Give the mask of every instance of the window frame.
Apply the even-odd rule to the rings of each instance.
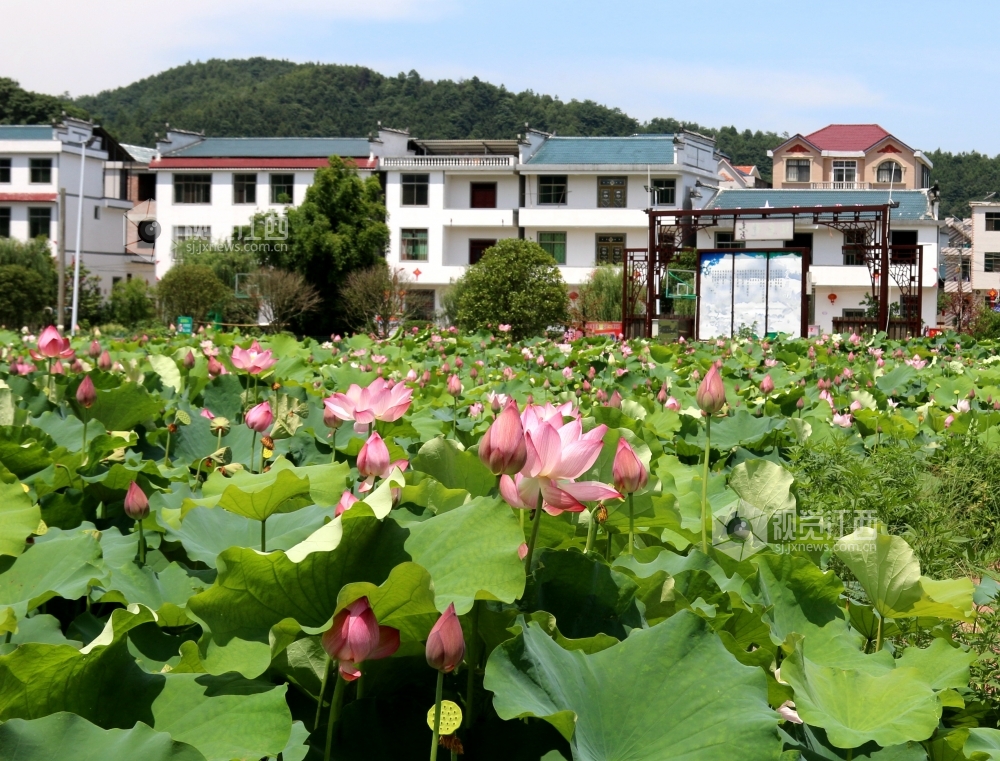
[[[807,183],[811,181],[811,176],[812,160],[808,158],[785,158],[785,182],[802,183]],[[797,169],[795,179],[790,178],[789,170],[793,168]],[[801,179],[803,168],[805,171],[806,179]]]
[[[429,191],[430,177],[429,173],[401,173],[400,178],[400,206],[411,207],[429,207]]]
[[[429,261],[429,230],[426,228],[401,228],[400,233],[400,261],[426,262]],[[407,234],[423,233],[422,239],[424,249],[423,256],[412,256],[408,254],[413,245],[408,245],[408,241],[421,241],[420,236],[412,235]]]
[[[595,234],[595,266],[600,266],[605,264],[609,264],[618,266],[624,264],[625,252],[627,245],[627,234],[623,232],[600,232]],[[601,251],[602,247],[602,238],[608,238],[608,241],[603,241],[607,245],[608,249],[606,260],[602,260]],[[616,260],[615,251],[616,245],[619,241],[613,239],[621,238],[620,255]]]
[[[496,245],[497,239],[474,238],[470,238],[468,242],[468,263],[470,266],[478,262],[482,257],[486,250]],[[473,252],[474,244],[479,244],[475,247],[480,249],[480,256],[473,261]]]
[[[878,164],[876,168],[876,182],[886,184],[898,184],[902,183],[903,174],[902,165],[898,162],[892,159],[886,159]],[[891,170],[891,175],[890,179],[882,179],[882,168],[890,165],[895,168]],[[896,177],[898,171],[898,180]]]
[[[557,265],[566,265],[567,245],[567,240],[568,236],[566,231],[539,231],[537,234],[537,243],[556,261]],[[543,236],[562,236],[562,240],[543,240]],[[553,249],[560,245],[562,246],[561,259]]]
[[[1000,252],[984,252],[984,273],[1000,273]]]
[[[854,307],[852,308],[843,308],[841,311],[841,317],[845,319],[867,319],[867,312],[865,308]]]
[[[12,184],[12,159],[8,158],[0,158],[0,184]]]
[[[651,188],[654,206],[667,206],[671,207],[676,206],[676,196],[677,178],[653,178]],[[662,192],[669,190],[670,201],[662,201]],[[670,185],[659,185],[656,183],[670,183]]]
[[[51,240],[52,207],[47,206],[45,207],[28,207],[28,225],[29,239],[33,240],[38,237],[43,237],[48,240]],[[44,232],[40,232],[33,235],[31,234],[35,225],[42,223],[40,212],[45,212],[45,218],[44,223],[46,226]]]
[[[12,218],[12,207],[0,207],[0,238],[10,238],[10,226]]]
[[[256,205],[257,194],[256,193],[258,181],[257,173],[233,173],[233,205]],[[252,191],[252,199],[248,199],[248,189]],[[242,193],[242,200],[239,199]]]
[[[498,208],[498,191],[497,182],[470,182],[470,208],[494,208]],[[492,206],[483,206],[475,204],[476,194],[476,188],[484,189],[489,186],[492,186],[493,200]]]
[[[597,208],[628,208],[628,177],[620,175],[597,176]],[[621,188],[621,197],[616,199],[616,192],[617,188]]]
[[[831,164],[831,181],[837,183],[857,183],[858,163],[856,159],[834,159]],[[846,171],[851,170],[851,179],[846,179]],[[837,179],[838,170],[844,173],[841,179]]]
[[[568,205],[568,175],[539,175],[537,182],[537,204],[547,206],[564,206]],[[550,200],[543,200],[543,190],[545,196]],[[561,198],[561,200],[551,200],[555,198]],[[561,192],[556,189],[561,186]]]
[[[844,266],[866,266],[865,250],[871,245],[869,236],[867,231],[863,230],[845,230],[843,234],[842,253]],[[855,240],[849,242],[849,238],[860,233],[864,238],[863,242],[859,243]]]
[[[275,205],[288,206],[294,204],[294,197],[295,177],[294,173],[286,173],[271,173],[269,176],[269,195],[270,205]],[[279,192],[277,192],[279,188],[287,188],[291,191],[283,194],[288,197],[289,201],[281,201]],[[278,181],[278,178],[286,179],[291,178],[290,183]]]
[[[985,231],[1000,232],[1000,212],[985,212],[984,223],[985,227]]]
[[[173,205],[212,205],[212,173],[173,173]],[[186,196],[191,199],[204,195],[199,190],[207,189],[204,200],[184,200]],[[208,178],[207,182],[200,178]]]
[[[728,231],[715,231],[713,241],[715,249],[726,250],[746,249],[746,241],[734,239],[735,233]],[[724,240],[727,235],[730,240]]]
[[[31,158],[29,161],[29,184],[52,184],[52,176],[53,160],[50,158]],[[44,176],[44,179],[36,179],[36,172],[41,173],[39,176]]]

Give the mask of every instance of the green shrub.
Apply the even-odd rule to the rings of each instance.
[[[511,325],[511,335],[516,339],[542,334],[548,327],[564,324],[568,319],[568,299],[567,290],[555,260],[535,242],[517,239],[504,239],[487,250],[480,261],[471,267],[459,280],[457,323],[462,329],[473,330],[507,324]]]
[[[34,269],[18,264],[0,265],[0,323],[10,329],[17,329],[25,326],[36,328],[47,322],[45,309],[49,306],[49,293],[51,285],[48,279]]]
[[[217,277],[212,269],[206,265],[181,264],[173,267],[165,274],[156,287],[156,294],[159,305],[161,319],[167,322],[174,322],[178,316],[187,315],[199,322],[206,319],[210,311],[225,309],[233,295],[231,290]]]
[[[120,281],[113,286],[110,301],[110,310],[113,320],[128,327],[133,327],[153,317],[154,310],[148,285],[144,280],[137,278],[124,281]]]

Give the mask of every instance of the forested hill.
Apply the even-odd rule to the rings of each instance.
[[[716,136],[719,148],[739,164],[757,165],[765,179],[770,179],[771,164],[765,153],[784,139],[780,134],[728,127],[717,129],[669,118],[656,118],[644,123],[617,109],[589,101],[564,101],[528,90],[517,93],[475,78],[461,81],[423,79],[415,72],[389,77],[364,67],[326,64],[301,64],[263,58],[243,60],[213,60],[182,65],[123,87],[67,102],[57,97],[24,91],[9,79],[0,79],[0,123],[38,123],[57,118],[62,110],[79,115],[91,114],[123,142],[152,145],[155,133],[163,133],[165,123],[218,136],[357,136],[376,131],[379,120],[386,126],[409,129],[413,135],[425,138],[511,138],[524,131],[524,124],[563,135],[625,135],[641,132],[663,133],[685,128]],[[1000,190],[1000,158],[975,153],[953,154],[937,150],[927,152],[934,164],[933,178],[942,188],[942,214],[968,215],[967,202]]]

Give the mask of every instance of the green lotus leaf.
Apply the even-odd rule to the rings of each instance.
[[[968,687],[970,678],[970,666],[976,659],[976,652],[967,652],[951,645],[946,640],[935,638],[928,648],[907,647],[895,662],[897,668],[914,668],[934,690],[961,689]]]
[[[308,500],[310,489],[309,479],[299,477],[289,470],[281,470],[260,474],[244,474],[233,478],[233,482],[223,492],[218,505],[228,511],[262,522],[272,515],[279,512],[292,512],[303,506],[303,499]]]
[[[310,494],[314,504],[328,507],[337,505],[345,489],[349,487],[350,469],[347,463],[342,462],[303,466],[296,467],[284,457],[278,457],[271,467],[271,472],[287,470],[300,477],[308,478],[310,489]]]
[[[408,559],[402,550],[403,534],[393,521],[379,521],[366,506],[358,503],[329,525],[341,524],[342,537],[332,549],[310,553],[297,563],[280,551],[262,554],[254,550],[236,547],[225,550],[216,558],[219,575],[213,586],[188,600],[188,610],[207,625],[217,642],[224,644],[234,636],[249,640],[265,640],[271,627],[286,619],[293,619],[304,627],[320,627],[329,621],[334,612],[341,587],[348,583],[362,581],[378,584],[385,580],[394,566]]]
[[[794,689],[794,701],[800,717],[808,724],[825,728],[831,744],[840,748],[854,748],[870,741],[886,746],[926,740],[936,730],[941,714],[941,703],[919,669],[903,667],[881,669],[885,665],[871,658],[871,668],[841,668],[819,664],[807,657],[805,652],[818,652],[808,638],[797,644],[794,652],[782,662],[781,675]]]
[[[14,719],[0,725],[0,756],[7,761],[42,761],[46,759],[59,759],[63,761],[93,761],[97,759],[140,759],[144,761],[206,761],[205,756],[191,745],[173,740],[169,734],[154,730],[140,722],[130,729],[103,729],[72,713],[60,712],[34,720]]]
[[[0,463],[18,478],[24,479],[47,468],[57,459],[66,453],[66,449],[57,445],[51,437],[39,428],[26,425],[0,427]],[[83,440],[79,438],[74,446],[78,448]]]
[[[522,531],[511,510],[500,499],[477,497],[468,503],[411,526],[404,548],[414,561],[428,570],[433,578],[435,599],[439,610],[443,611],[452,602],[460,615],[470,611],[475,599],[495,600],[511,604],[523,595],[525,583],[524,565],[518,554],[518,549],[524,540]]]
[[[169,356],[156,354],[150,354],[148,359],[154,371],[159,376],[164,387],[179,390],[182,384],[180,369],[176,361]]]
[[[482,463],[475,452],[463,449],[456,440],[437,437],[425,443],[411,463],[413,469],[430,475],[446,487],[452,489],[463,489],[473,496],[485,496],[497,487],[498,479]]]
[[[927,761],[928,756],[921,744],[913,742],[882,748],[873,742],[848,750],[837,748],[831,745],[825,731],[819,727],[812,727],[807,724],[795,725],[787,723],[779,727],[779,734],[787,751],[781,756],[782,761],[844,761],[849,758],[855,761]],[[960,754],[957,758],[945,759],[932,754],[933,761],[966,761]]]
[[[399,630],[402,641],[423,641],[439,617],[439,612],[436,607],[431,576],[425,569],[414,563],[406,562],[393,568],[387,580],[378,586],[368,582],[356,582],[345,585],[338,596],[336,609],[332,615],[363,596],[367,597],[379,623]]]
[[[711,444],[713,448],[725,452],[741,445],[754,445],[759,443],[774,432],[785,427],[787,421],[783,418],[765,415],[758,417],[752,414],[748,410],[741,408],[732,415],[712,424],[711,433]],[[700,446],[704,448],[704,434],[700,437]]]
[[[0,559],[0,612],[9,607],[17,618],[23,618],[30,610],[55,597],[73,600],[85,596],[91,583],[96,583],[105,574],[100,545],[91,525],[86,523],[81,528],[69,532],[51,528],[48,533],[38,538],[30,548],[16,559],[8,558]]]
[[[938,581],[921,578],[919,562],[904,539],[898,536],[882,534],[869,527],[863,527],[838,541],[834,549],[839,558],[847,565],[864,589],[873,607],[884,618],[931,616],[967,621],[972,620],[972,600],[974,589],[970,580]]]
[[[769,517],[782,510],[795,510],[795,499],[790,490],[793,480],[791,473],[770,460],[754,459],[735,465],[730,475],[729,486],[738,494],[740,498]]]
[[[776,733],[777,717],[768,706],[765,678],[759,669],[741,665],[724,648],[706,622],[694,614],[684,610],[660,625],[633,633],[626,641],[591,655],[563,649],[536,623],[527,624],[520,635],[496,648],[487,662],[485,688],[494,693],[494,707],[502,719],[536,716],[552,724],[570,743],[576,761],[603,761],[612,757],[637,761],[682,758],[692,761],[714,761],[728,757],[752,761],[777,760],[781,749]]]
[[[41,511],[24,490],[18,481],[12,483],[0,482],[0,555],[20,556],[25,548],[25,539],[37,530],[41,519]]]
[[[972,761],[1000,761],[1000,730],[988,728],[977,727],[968,729],[968,736],[964,745],[965,755]]]
[[[97,388],[96,399],[88,411],[90,419],[101,421],[107,430],[126,431],[133,429],[136,425],[154,418],[162,407],[162,402],[150,394],[145,387],[134,383],[126,382],[109,389]]]
[[[829,624],[839,625],[846,639],[850,633],[839,601],[845,587],[832,571],[823,572],[807,558],[785,554],[764,553],[753,557],[750,562],[758,568],[758,583],[761,602],[766,606],[765,621],[770,627],[775,644],[783,644],[794,632],[803,635],[815,634]]]
[[[260,548],[260,526],[258,522],[244,516],[224,510],[198,506],[186,513],[178,529],[167,526],[166,539],[181,542],[189,557],[214,568],[217,556],[224,550],[233,547]],[[305,539],[323,524],[324,519],[332,514],[330,508],[316,505],[303,508],[294,512],[273,514],[267,521],[266,546],[268,550],[287,550]]]
[[[59,620],[52,615],[42,614],[37,614],[31,617],[14,621],[18,630],[12,633],[10,642],[6,645],[0,645],[0,654],[6,654],[19,645],[31,642],[51,644],[64,644],[79,648],[83,643],[69,639],[62,633]]]
[[[469,493],[463,489],[449,489],[435,479],[423,473],[413,472],[408,479],[409,483],[402,489],[400,502],[404,504],[409,503],[431,509],[437,513],[445,512],[465,504],[470,498]]]

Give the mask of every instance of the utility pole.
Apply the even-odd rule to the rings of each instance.
[[[74,275],[70,331],[71,335],[76,335],[78,318],[79,300],[79,283],[82,253],[81,248],[82,226],[84,197],[84,183],[86,148],[97,139],[93,135],[89,140],[81,141],[81,155],[77,226],[76,235],[76,253],[74,265]]]
[[[66,249],[65,239],[66,233],[66,190],[64,186],[59,189],[58,213],[59,217],[58,248],[58,284],[57,311],[55,323],[60,330],[64,330],[65,314],[65,301],[66,291],[65,287]]]

